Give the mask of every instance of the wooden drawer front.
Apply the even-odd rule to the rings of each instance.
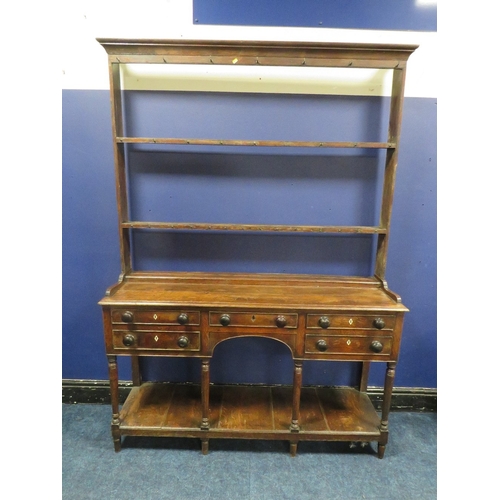
[[[112,321],[115,324],[119,323],[138,324],[154,324],[177,325],[200,325],[200,315],[199,311],[165,310],[152,310],[130,309],[116,309],[111,311]]]
[[[306,328],[324,330],[340,328],[345,329],[364,329],[387,330],[392,331],[394,327],[396,319],[394,315],[357,315],[317,314],[307,314]]]
[[[306,335],[305,348],[306,354],[321,354],[325,355],[344,354],[360,355],[381,356],[387,356],[391,354],[393,337],[387,336],[351,336],[345,335],[333,336],[311,335],[313,334]]]
[[[200,332],[159,332],[155,331],[147,332],[132,332],[128,330],[113,330],[113,348],[133,351],[142,350],[157,350],[180,351],[200,351]]]
[[[210,326],[225,327],[244,327],[267,328],[297,328],[298,320],[298,314],[267,313],[230,312],[210,312],[209,321]]]

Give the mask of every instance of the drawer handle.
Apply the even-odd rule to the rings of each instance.
[[[285,327],[287,323],[287,320],[285,316],[281,315],[279,315],[276,319],[276,325],[281,328]]]
[[[320,351],[322,352],[326,351],[328,346],[326,341],[321,339],[316,342],[316,348]]]
[[[385,323],[383,319],[381,318],[377,318],[373,321],[373,325],[378,329],[382,329],[385,327]]]
[[[134,345],[136,340],[135,336],[131,334],[125,334],[122,340],[123,345],[129,347]]]
[[[189,339],[185,336],[181,336],[178,340],[177,343],[179,347],[183,348],[187,347],[189,343]]]
[[[376,340],[372,342],[371,341],[370,348],[373,352],[380,353],[383,349],[383,344],[379,341]]]
[[[184,325],[188,323],[189,319],[187,314],[185,313],[180,313],[177,318],[178,323],[182,325]]]
[[[129,311],[127,311],[122,314],[122,321],[126,323],[129,323],[133,322],[133,313]]]
[[[326,329],[330,326],[330,321],[328,317],[324,316],[323,316],[319,318],[318,323],[321,328]]]
[[[220,321],[219,319],[221,325],[224,326],[228,326],[230,323],[230,315],[228,314],[223,314],[222,316],[221,314]]]

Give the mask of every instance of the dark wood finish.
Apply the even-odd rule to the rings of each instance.
[[[111,287],[108,295],[99,302],[103,308],[107,350],[115,355],[131,352],[157,356],[202,356],[202,390],[179,389],[176,397],[189,398],[180,402],[170,401],[171,391],[163,395],[170,410],[169,423],[180,407],[179,420],[185,419],[166,431],[164,423],[141,425],[142,417],[128,403],[121,415],[131,415],[119,423],[120,435],[182,435],[201,438],[203,454],[208,452],[208,437],[189,429],[175,430],[189,420],[200,431],[210,431],[209,437],[239,437],[275,439],[290,439],[290,454],[296,454],[298,441],[305,439],[339,439],[366,441],[386,440],[386,433],[358,430],[359,422],[351,430],[344,419],[345,427],[328,437],[336,417],[325,417],[333,403],[322,396],[305,396],[309,388],[302,388],[302,359],[369,361],[396,361],[402,326],[401,318],[408,309],[395,299],[378,279],[297,275],[269,275],[186,273],[133,273],[126,276],[119,285]],[[209,383],[209,360],[219,343],[247,335],[271,338],[287,345],[294,360],[293,388],[264,394],[257,389],[231,388],[221,393]],[[173,325],[181,311],[186,311],[194,325]],[[326,330],[318,326],[318,318],[327,316],[331,322]],[[125,347],[122,340],[125,334],[135,335],[135,342]],[[182,336],[190,338],[190,345],[181,348],[177,343]],[[316,350],[317,340],[325,340],[326,351]],[[382,351],[371,350],[371,344],[376,341],[382,342]],[[133,313],[131,321],[122,322],[124,311]],[[282,316],[288,324],[280,328],[275,322]],[[226,327],[221,324],[221,316],[228,316],[230,320]],[[344,404],[340,398],[334,406],[339,409]],[[383,328],[376,327],[377,321],[383,318]],[[156,412],[157,399],[156,395],[151,406]],[[351,398],[359,392],[350,389]],[[390,396],[384,400],[384,405],[390,404]],[[146,422],[154,418],[148,414]],[[246,311],[240,309],[244,302]],[[151,383],[149,391],[155,391]]]
[[[336,315],[329,315],[307,314],[307,329],[325,329],[329,330],[342,329],[357,329],[392,330],[394,326],[396,317],[393,315],[387,315],[383,316],[377,315],[367,315],[365,316],[357,314],[347,315],[348,314]],[[383,326],[379,327],[380,322],[376,320],[383,320]],[[328,324],[327,326],[325,321],[319,322],[326,319]]]
[[[380,149],[388,149],[395,148],[396,143],[392,142],[370,142],[314,141],[281,141],[259,140],[205,139],[168,138],[124,137],[116,137],[117,143],[140,144],[163,144],[186,145],[230,146],[245,146],[268,147],[334,148]]]
[[[118,330],[113,330],[113,337],[112,341],[115,351],[126,350],[132,352],[142,350],[151,350],[190,351],[200,351],[200,332],[191,333],[183,332],[159,332],[155,331],[149,332],[136,332],[132,333],[126,330],[122,331]],[[133,339],[130,344],[125,343],[124,340],[127,337]]]
[[[279,274],[252,275],[240,273],[191,273],[159,272],[150,274],[144,273],[132,273],[126,276],[118,286],[111,287],[108,294],[100,301],[100,305],[114,308],[122,308],[143,307],[149,310],[170,307],[176,310],[209,307],[211,311],[216,308],[226,313],[296,314],[300,311],[307,310],[307,314],[357,314],[361,316],[385,316],[408,310],[401,302],[395,300],[376,278],[356,278]]]
[[[340,440],[361,441],[371,438],[376,441],[380,436],[380,420],[368,397],[353,388],[313,388],[305,387],[301,389],[300,422],[300,432],[290,433],[290,425],[294,388],[281,386],[210,386],[211,400],[209,415],[209,428],[205,430],[200,429],[200,416],[202,412],[202,404],[200,396],[200,386],[145,382],[140,386],[132,389],[120,413],[120,429],[123,435],[178,436],[210,438],[216,437],[262,439],[272,435],[274,439],[296,440]]]
[[[383,234],[387,231],[382,227],[370,226],[314,226],[292,225],[266,225],[244,224],[187,223],[153,222],[135,221],[128,221],[121,224],[122,228],[127,229],[152,229],[175,230],[200,230],[223,231],[242,231],[265,232],[302,232],[350,234]]]
[[[220,318],[223,316],[229,317],[229,323],[223,326],[233,327],[272,328],[297,328],[297,314],[283,314],[279,312],[275,313],[251,313],[236,312],[229,314],[222,312],[209,312],[209,326],[220,326],[221,324]],[[280,319],[283,323],[282,327]]]
[[[317,357],[318,351],[322,352],[326,356],[332,355],[337,356],[341,354],[353,355],[359,358],[366,356],[372,358],[374,357],[374,353],[378,356],[383,357],[390,356],[392,351],[392,337],[372,336],[368,336],[359,331],[357,335],[341,335],[331,336],[315,334],[306,334],[305,351],[306,355],[312,354]],[[317,346],[318,341],[326,342],[326,348],[319,350]],[[379,348],[377,342],[383,347]]]
[[[119,410],[118,387],[118,378],[117,361],[116,356],[107,355],[108,365],[110,384],[112,414],[111,429],[115,451],[118,452],[121,450],[121,440],[120,421]]]
[[[202,389],[201,398],[202,408],[201,429],[208,430],[209,428],[210,407],[209,406],[210,399],[209,380],[209,366],[210,362],[207,358],[202,361],[202,369],[201,380],[202,384],[201,391]]]
[[[200,325],[200,316],[199,311],[185,311],[177,310],[159,311],[154,309],[150,310],[137,309],[133,308],[127,308],[125,309],[113,309],[111,315],[112,323],[120,325],[125,322],[136,326],[143,325]],[[130,320],[124,321],[123,315],[130,317]]]
[[[148,40],[99,38],[98,42],[103,46],[108,54],[110,63],[124,63],[195,64],[248,65],[336,67],[356,68],[356,67],[392,69],[405,67],[406,62],[417,46],[413,45],[329,43],[299,42],[237,41],[189,40]]]
[[[105,342],[109,368],[112,421],[111,427],[115,450],[120,451],[122,435],[181,436],[201,439],[201,453],[208,453],[210,438],[280,439],[289,441],[291,455],[295,457],[299,440],[378,441],[378,457],[383,457],[388,439],[388,417],[406,307],[384,281],[401,126],[406,62],[416,46],[410,45],[330,43],[97,39],[108,53],[121,264],[121,275],[99,303],[103,311]],[[387,142],[285,141],[220,138],[127,137],[124,133],[120,65],[128,63],[295,66],[306,72],[308,67],[375,68],[394,70]],[[130,221],[127,180],[127,147],[134,144],[159,144],[223,146],[385,149],[386,160],[379,226],[328,226],[183,223],[167,221]],[[324,233],[333,238],[337,234],[370,234],[378,237],[373,276],[363,277],[276,274],[141,272],[132,269],[131,233],[137,229]],[[243,336],[268,338],[286,344],[294,361],[293,385],[289,387],[236,386],[214,386],[210,384],[210,360],[219,343]],[[140,356],[197,357],[201,364],[201,385],[142,382]],[[302,388],[303,360],[356,361],[360,363],[359,388]],[[387,363],[380,418],[367,394],[369,363],[382,361]],[[133,386],[120,411],[117,355],[130,356],[132,360]]]
[[[118,215],[119,222],[122,223],[128,219],[128,211],[127,180],[125,164],[125,150],[124,145],[114,142],[115,179]],[[122,111],[120,70],[118,65],[109,65],[110,81],[111,110],[112,114],[112,131],[114,136],[123,134],[123,116]],[[120,227],[120,247],[122,274],[123,275],[132,269],[131,258],[130,233],[127,228]]]
[[[382,407],[380,426],[381,439],[379,440],[378,449],[378,456],[381,460],[384,456],[385,450],[388,439],[388,419],[390,408],[390,404],[394,382],[396,362],[388,362],[387,366],[384,387],[384,393]]]
[[[387,261],[387,255],[389,231],[392,209],[398,159],[399,145],[404,97],[404,88],[406,68],[399,68],[393,71],[393,80],[388,134],[389,140],[396,143],[396,147],[387,151],[385,170],[381,212],[380,217],[380,226],[386,228],[387,232],[379,235],[377,249],[377,253],[375,265],[375,275],[384,280]]]
[[[290,428],[291,432],[299,432],[300,428],[299,420],[300,418],[300,402],[302,383],[302,368],[303,364],[302,361],[295,360],[294,366],[295,364],[294,373],[293,385],[292,406],[292,416]]]

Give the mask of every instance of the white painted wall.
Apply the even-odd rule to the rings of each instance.
[[[437,33],[416,32],[304,28],[230,26],[206,26],[193,23],[192,4],[191,0],[146,0],[141,2],[119,1],[91,1],[75,0],[64,5],[62,15],[64,20],[63,33],[64,44],[61,51],[62,89],[109,89],[106,54],[95,38],[137,38],[245,40],[273,40],[296,41],[416,44],[420,45],[409,61],[405,94],[409,97],[437,97]],[[325,70],[321,68],[309,68],[305,74],[302,68],[211,67],[203,66],[194,67],[178,66],[130,65],[124,73],[126,87],[131,89],[228,90],[227,72],[232,74],[229,84],[232,91],[271,92],[279,90],[285,92],[372,95],[388,95],[390,91],[390,72],[371,70]],[[157,76],[169,73],[168,83]],[[202,75],[205,82],[201,88],[197,82]]]

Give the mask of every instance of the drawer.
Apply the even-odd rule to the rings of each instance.
[[[210,312],[209,317],[209,322],[210,326],[226,327],[244,327],[267,328],[297,328],[298,320],[298,314],[269,313],[237,312]]]
[[[145,332],[133,332],[126,330],[119,330],[115,329],[113,332],[113,346],[115,349],[134,350],[157,350],[180,351],[200,351],[200,332],[159,332],[155,331]]]
[[[117,324],[121,323],[136,324],[153,324],[176,325],[200,325],[200,311],[168,310],[155,310],[129,309],[122,309],[115,309],[111,311],[112,323]]]
[[[370,336],[342,335],[334,336],[306,334],[305,349],[306,354],[321,354],[328,355],[341,354],[364,355],[375,355],[386,356],[391,355],[393,339],[391,336]]]
[[[351,315],[345,314],[308,314],[306,321],[306,329],[334,329],[338,328],[347,329],[364,329],[387,330],[393,330],[397,318],[393,315],[363,315],[355,314]]]

